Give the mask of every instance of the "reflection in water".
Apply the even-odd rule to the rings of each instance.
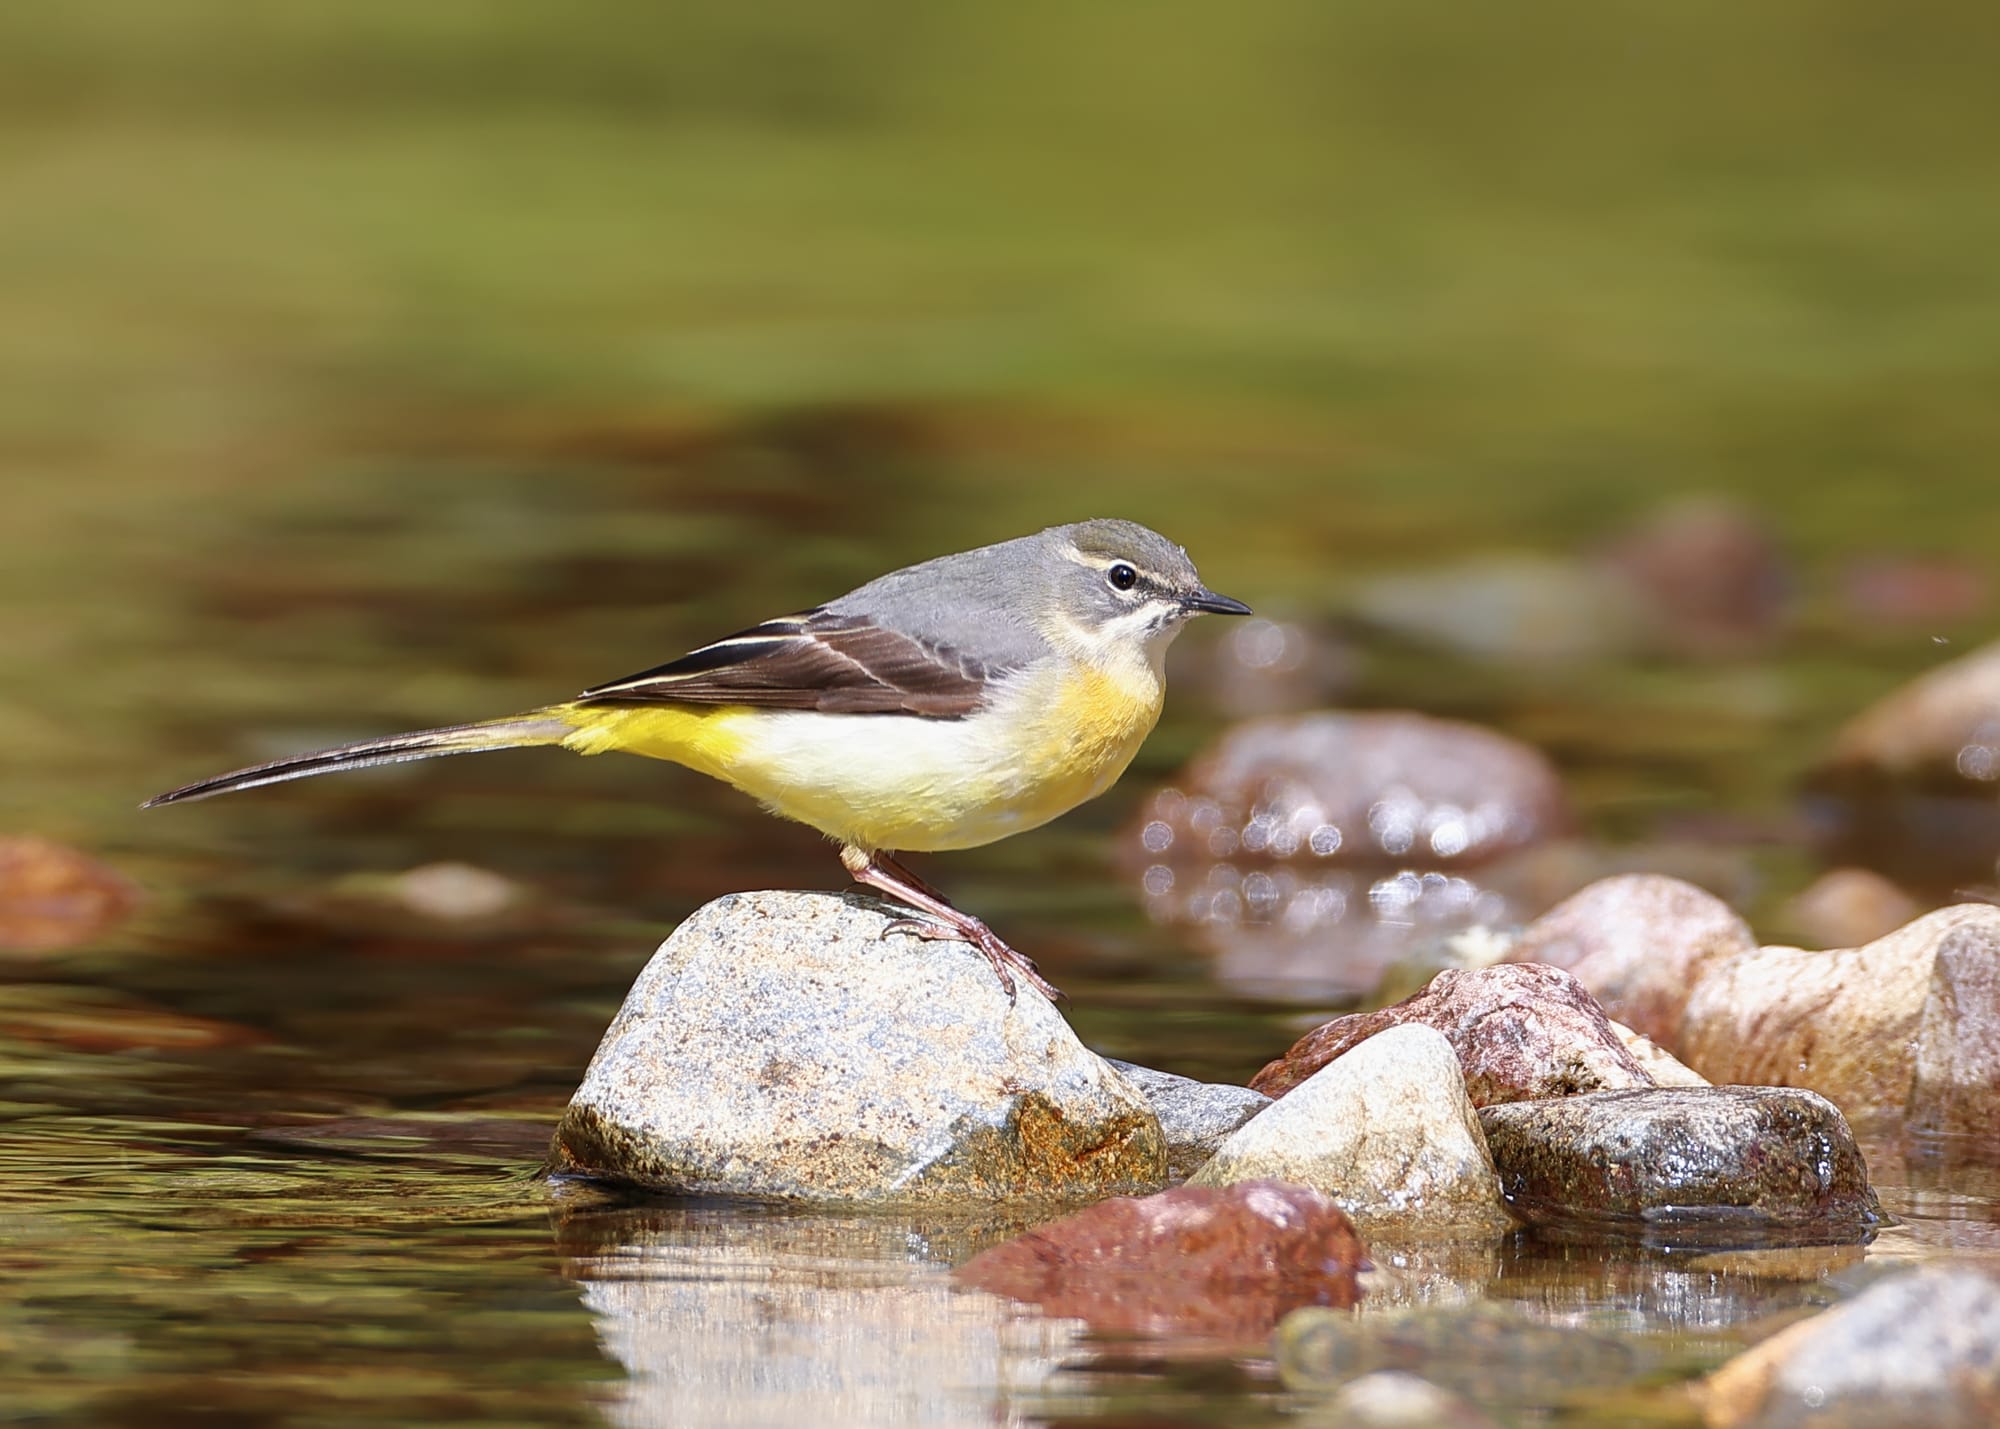
[[[1283,868],[1244,870],[1231,862],[1218,862],[1185,875],[1193,887],[1183,890],[1182,875],[1167,865],[1150,866],[1145,874],[1146,911],[1161,922],[1186,925],[1195,944],[1213,956],[1216,980],[1242,993],[1274,999],[1307,1000],[1361,998],[1381,986],[1389,969],[1403,965],[1417,972],[1460,965],[1469,955],[1451,944],[1453,936],[1475,928],[1503,927],[1524,919],[1522,903],[1465,875],[1407,869],[1378,875],[1356,870],[1306,874]]]
[[[715,1205],[594,1212],[560,1223],[565,1273],[581,1283],[603,1347],[629,1374],[607,1412],[618,1425],[742,1424],[839,1426],[1017,1424],[1031,1417],[1023,1404],[1039,1397],[1078,1339],[1076,1322],[1048,1319],[996,1296],[956,1287],[945,1263],[1018,1227],[988,1223],[921,1222],[885,1215],[816,1215]]]

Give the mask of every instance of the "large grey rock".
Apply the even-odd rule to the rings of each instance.
[[[1272,1103],[1269,1097],[1240,1085],[1206,1083],[1115,1059],[1106,1059],[1146,1099],[1158,1119],[1165,1138],[1170,1176],[1185,1178],[1206,1162],[1228,1136]]]
[[[838,1202],[1092,1198],[1157,1189],[1167,1176],[1164,1141],[1152,1109],[1115,1069],[1081,1045],[1054,1007],[1028,987],[1011,1006],[984,958],[960,945],[881,935],[897,911],[859,895],[767,892],[727,896],[702,908],[677,929],[642,972],[605,1036],[556,1131],[551,1167],[673,1192]]]
[[[1835,1106],[1815,1093],[1770,1087],[1698,1087],[1606,1092],[1485,1107],[1478,1116],[1514,1212],[1533,1222],[1600,1227],[1622,1223],[1639,1232],[1670,1231],[1690,1240],[1716,1233],[1738,1237],[1748,1230],[1763,1236],[1794,1229],[1816,1238],[1860,1235],[1880,1218],[1861,1152]]]
[[[1188,1184],[1216,1186],[1266,1178],[1314,1187],[1329,1196],[1364,1230],[1415,1234],[1496,1232],[1512,1225],[1503,1207],[1499,1184],[1453,1049],[1441,1033],[1421,1024],[1405,1024],[1376,1034],[1304,1081],[1230,1137]]]
[[[2000,1280],[1971,1269],[1933,1268],[1881,1279],[1850,1301],[1784,1330],[1727,1363],[1705,1382],[1704,1417],[1712,1429],[1850,1429],[1859,1426],[1921,1425],[1928,1429],[1982,1429],[2000,1422]]]

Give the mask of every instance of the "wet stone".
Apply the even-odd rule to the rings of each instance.
[[[1158,1119],[1165,1140],[1169,1175],[1182,1180],[1199,1168],[1228,1136],[1272,1103],[1268,1096],[1241,1086],[1201,1082],[1115,1059],[1106,1060],[1145,1098]]]
[[[1922,1425],[1926,1429],[1984,1429],[2000,1421],[2000,1279],[1972,1269],[1930,1268],[1883,1278],[1842,1304],[1784,1330],[1726,1364],[1707,1379],[1702,1400],[1706,1423],[1713,1429],[1874,1429],[1880,1426]]]
[[[1572,972],[1611,1017],[1669,1048],[1675,1046],[1683,1007],[1702,970],[1718,959],[1755,949],[1757,940],[1745,921],[1726,903],[1691,883],[1655,874],[1629,874],[1598,880],[1554,907],[1521,932],[1506,955],[1510,962],[1547,963]]]
[[[1489,1153],[1450,1043],[1431,1027],[1410,1023],[1380,1031],[1305,1080],[1229,1138],[1188,1183],[1208,1187],[1266,1178],[1313,1186],[1331,1196],[1365,1230],[1409,1235],[1494,1233],[1510,1227]]]
[[[662,945],[627,996],[557,1127],[550,1167],[659,1190],[807,1201],[871,1202],[1086,1198],[1156,1188],[1166,1179],[1166,1152],[1158,1121],[1142,1096],[1101,1058],[1082,1046],[1053,1006],[1026,986],[1011,1006],[984,957],[961,945],[881,935],[899,911],[858,895],[769,892],[724,897],[697,911]]]
[[[1654,1081],[1617,1035],[1603,1011],[1574,977],[1560,969],[1534,963],[1439,973],[1424,990],[1388,1008],[1333,1019],[1308,1034],[1253,1079],[1255,1089],[1282,1097],[1340,1056],[1388,1027],[1414,1023],[1443,1032],[1463,1070],[1466,1089],[1474,1106],[1608,1089],[1653,1086]]]
[[[1351,1222],[1330,1199],[1309,1188],[1266,1181],[1252,1181],[1224,1187],[1180,1187],[1142,1198],[1116,1197],[980,1253],[957,1270],[963,1284],[1039,1305],[1051,1316],[1080,1318],[1102,1332],[1260,1339],[1289,1312],[1304,1306],[1351,1307],[1358,1297],[1357,1274],[1366,1257]]]
[[[1489,1106],[1478,1114],[1510,1206],[1533,1224],[1572,1228],[1620,1229],[1690,1242],[1797,1233],[1802,1239],[1857,1238],[1880,1219],[1861,1153],[1837,1108],[1814,1093],[1777,1088],[1732,1086],[1603,1092],[1553,1100]]]
[[[1886,1124],[1926,1133],[1992,1139],[2000,1122],[2000,906],[1966,904],[1934,912],[1860,948],[1817,952],[1785,947],[1766,947],[1713,965],[1689,998],[1677,1051],[1689,1065],[1712,1081],[1810,1087],[1834,1101],[1849,1119],[1870,1129]]]

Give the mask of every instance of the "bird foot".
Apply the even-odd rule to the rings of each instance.
[[[901,932],[928,941],[951,941],[969,944],[987,958],[1012,1006],[1017,1002],[1018,990],[1013,973],[1017,973],[1052,1002],[1063,998],[1061,991],[1041,976],[1034,961],[1012,948],[982,923],[968,917],[964,928],[925,917],[909,917],[890,922],[882,931],[882,937]]]

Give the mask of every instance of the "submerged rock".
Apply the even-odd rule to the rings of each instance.
[[[1578,1389],[1626,1384],[1642,1367],[1633,1348],[1609,1336],[1541,1323],[1508,1306],[1484,1303],[1462,1308],[1412,1310],[1384,1316],[1343,1315],[1324,1310],[1302,1309],[1285,1318],[1274,1339],[1278,1373],[1289,1390],[1308,1392],[1337,1389],[1386,1370],[1412,1371],[1451,1391],[1492,1405],[1550,1406]]]
[[[1320,1070],[1231,1136],[1191,1179],[1189,1185],[1216,1186],[1269,1178],[1312,1186],[1330,1196],[1365,1230],[1410,1234],[1498,1232],[1510,1226],[1491,1160],[1451,1044],[1433,1028],[1414,1023],[1381,1031]]]
[[[1272,1103],[1270,1096],[1236,1085],[1205,1083],[1115,1059],[1106,1060],[1144,1097],[1158,1118],[1165,1141],[1170,1177],[1184,1178],[1200,1167],[1228,1136]]]
[[[1892,1123],[1925,1133],[1993,1137],[2000,1124],[2000,906],[1966,904],[1933,912],[1861,948],[1821,952],[1771,946],[1712,965],[1687,1003],[1678,1050],[1684,1061],[1711,1081],[1809,1087],[1833,1100],[1850,1119],[1863,1124]]]
[[[1498,1429],[1497,1422],[1470,1401],[1418,1375],[1399,1370],[1377,1370],[1351,1380],[1329,1397],[1325,1404],[1299,1421],[1310,1429],[1336,1424],[1345,1429]]]
[[[1255,1090],[1282,1097],[1347,1051],[1391,1026],[1414,1023],[1433,1027],[1446,1036],[1462,1071],[1473,1106],[1607,1089],[1653,1086],[1653,1079],[1620,1040],[1604,1012],[1574,977],[1558,968],[1536,963],[1439,973],[1423,991],[1387,1008],[1335,1018],[1309,1033],[1252,1079]]]
[[[0,952],[36,953],[53,951],[89,941],[127,918],[140,902],[139,889],[117,871],[73,848],[38,836],[0,836]]]
[[[1143,1097],[1101,1058],[1082,1046],[1054,1007],[1028,987],[1011,1006],[984,958],[961,945],[881,935],[898,912],[858,895],[769,892],[727,896],[698,910],[662,945],[628,994],[556,1129],[551,1167],[679,1193],[847,1202],[1100,1196],[1158,1187],[1166,1177],[1165,1147],[1158,1122]]]
[[[1862,1155],[1838,1109],[1815,1093],[1767,1087],[1713,1087],[1617,1091],[1483,1108],[1479,1118],[1509,1202],[1516,1213],[1536,1224],[1603,1227],[1623,1221],[1633,1228],[1698,1238],[1708,1231],[1724,1235],[1796,1229],[1820,1236],[1858,1235],[1880,1218]]]
[[[1683,1007],[1702,970],[1721,958],[1752,950],[1758,945],[1747,923],[1726,903],[1693,884],[1655,874],[1627,874],[1603,879],[1582,889],[1528,926],[1508,949],[1507,961],[1547,963],[1571,971],[1612,1017],[1654,1041],[1675,1047]]]
[[[1098,1330],[1131,1334],[1181,1334],[1238,1340],[1261,1338],[1289,1311],[1305,1306],[1351,1307],[1358,1297],[1357,1272],[1365,1262],[1363,1247],[1349,1220],[1329,1198],[1302,1186],[1252,1181],[1220,1188],[1181,1187],[1143,1198],[1114,1198],[982,1252],[958,1268],[964,1284],[1040,1305],[1051,1316],[1081,1318]]]
[[[1971,1269],[1930,1268],[1878,1280],[1854,1298],[1784,1330],[1727,1363],[1705,1381],[1703,1414],[1710,1429],[1803,1429],[1919,1425],[1927,1429],[1984,1429],[2000,1421],[2000,1279]]]

